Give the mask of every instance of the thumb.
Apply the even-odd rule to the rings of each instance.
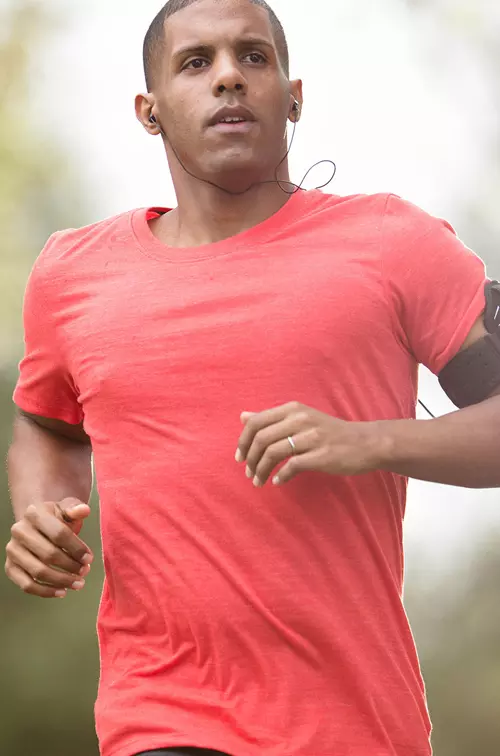
[[[251,412],[243,412],[242,414],[241,412],[240,419],[243,424],[244,424],[254,415],[257,413]]]
[[[90,515],[91,511],[90,507],[82,501],[72,497],[69,497],[56,504],[56,509],[62,520],[72,528],[77,535],[80,531],[84,520]]]

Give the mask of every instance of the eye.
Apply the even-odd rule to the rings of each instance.
[[[209,65],[207,60],[201,58],[197,58],[190,61],[184,66],[182,70],[192,69],[195,70],[199,70],[205,67],[205,64]]]
[[[251,53],[246,55],[245,58],[248,58],[252,64],[259,64],[266,63],[266,59],[264,55],[260,53],[254,52]]]

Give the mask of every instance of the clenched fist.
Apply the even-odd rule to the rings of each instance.
[[[69,590],[82,590],[94,557],[90,549],[78,536],[84,521],[90,515],[90,506],[72,498],[58,502],[49,502],[28,507],[23,518],[14,524],[11,530],[12,537],[6,548],[7,557],[5,567],[5,571],[10,580],[26,593],[45,598],[64,598]]]

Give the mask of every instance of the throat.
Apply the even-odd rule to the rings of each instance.
[[[151,230],[158,240],[168,246],[182,248],[204,246],[227,240],[256,226],[265,221],[284,207],[290,197],[278,187],[271,187],[273,191],[264,193],[261,189],[239,197],[219,196],[209,203],[192,202],[187,206],[180,202],[176,209],[150,222]]]

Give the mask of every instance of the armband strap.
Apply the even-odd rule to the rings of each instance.
[[[460,409],[482,402],[492,395],[495,390],[500,387],[500,334],[498,333],[488,334],[452,359],[439,375],[439,382],[453,403]]]

